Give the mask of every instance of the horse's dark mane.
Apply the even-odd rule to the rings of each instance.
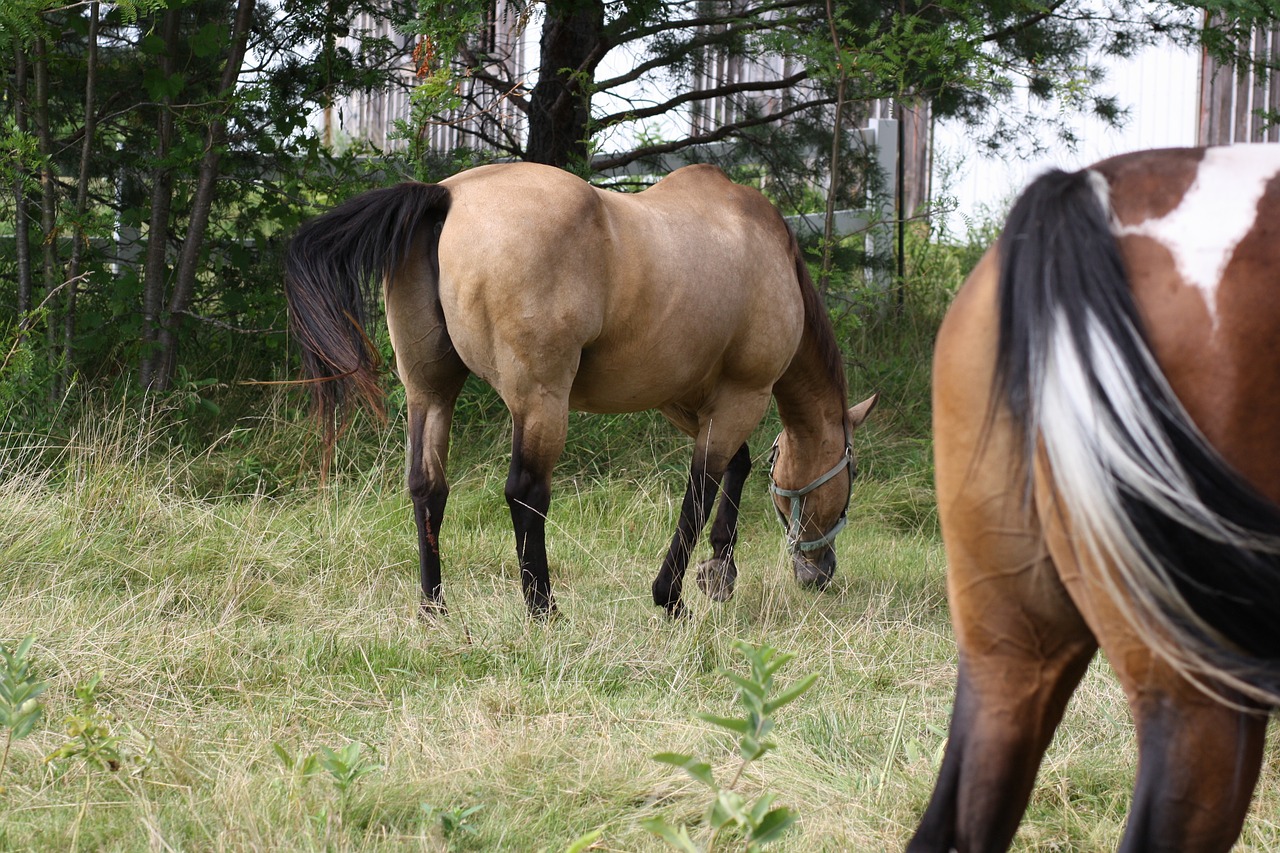
[[[796,266],[797,276],[805,313],[805,335],[811,337],[824,370],[831,382],[839,391],[843,406],[847,407],[848,387],[844,369],[844,360],[825,303],[815,285],[797,240],[792,233],[791,248]]]

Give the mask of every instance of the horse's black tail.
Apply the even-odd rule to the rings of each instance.
[[[1056,491],[1089,553],[1118,567],[1107,591],[1147,642],[1189,678],[1222,697],[1225,689],[1269,705],[1280,704],[1280,508],[1262,496],[1220,457],[1191,421],[1150,353],[1112,229],[1107,182],[1098,172],[1053,172],[1037,179],[1016,204],[1000,240],[999,343],[994,389],[1024,431],[1028,460],[1040,439],[1052,470]]]
[[[331,446],[353,400],[362,401],[381,414],[385,395],[378,381],[379,356],[364,328],[377,306],[377,286],[408,261],[418,229],[440,223],[448,212],[450,197],[446,187],[412,182],[363,193],[305,224],[290,243],[285,262],[285,290],[290,313],[290,328],[302,348],[304,372],[312,386],[316,414],[324,427],[326,446]],[[420,260],[424,263],[434,262],[433,250]]]

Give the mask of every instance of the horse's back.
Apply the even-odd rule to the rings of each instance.
[[[686,389],[685,403],[693,404],[713,386],[726,381],[770,388],[787,366],[799,342],[803,324],[803,310],[790,233],[775,208],[756,190],[735,184],[716,167],[698,165],[682,168],[640,194],[601,193],[610,221],[613,266],[607,288],[608,305],[603,331],[587,350],[577,390],[587,408],[611,407],[609,390],[618,369],[633,372],[635,388],[651,385],[664,372],[672,386]]]
[[[560,170],[528,164],[506,164],[470,170],[445,181],[453,200],[439,242],[440,296],[454,345],[472,370],[499,386],[513,356],[556,366],[572,374],[572,406],[597,411],[640,410],[679,402],[694,405],[727,376],[769,388],[791,361],[804,321],[788,231],[777,212],[757,191],[735,185],[713,167],[688,167],[638,194],[603,192]]]

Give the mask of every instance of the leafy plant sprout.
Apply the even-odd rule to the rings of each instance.
[[[723,787],[717,782],[710,764],[687,754],[667,752],[653,756],[655,760],[680,768],[715,794],[703,818],[711,833],[705,851],[711,853],[723,832],[735,830],[743,837],[743,850],[753,853],[781,837],[799,817],[785,806],[773,806],[778,796],[766,792],[750,803],[736,788],[747,768],[777,746],[766,737],[773,727],[773,715],[780,708],[796,700],[816,683],[817,674],[810,674],[775,694],[774,675],[793,657],[765,644],[757,646],[738,639],[733,647],[747,658],[751,671],[749,678],[724,669],[721,674],[738,687],[738,699],[744,714],[735,718],[702,713],[696,716],[736,736],[741,760],[731,780]],[[660,815],[641,822],[644,828],[684,853],[702,853],[684,826],[674,828]]]
[[[38,697],[47,689],[47,684],[35,676],[31,668],[30,651],[34,641],[34,635],[27,635],[13,650],[0,642],[0,727],[5,728],[5,741],[3,750],[0,754],[0,781],[2,779],[13,742],[29,735],[43,715],[43,706]]]

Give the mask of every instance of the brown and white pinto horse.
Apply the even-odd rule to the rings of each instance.
[[[1280,702],[1280,234],[1280,145],[1142,152],[1114,158],[1078,173],[1050,172],[1033,183],[1013,208],[1002,237],[971,274],[942,324],[934,362],[934,416],[937,494],[949,567],[948,589],[959,652],[959,671],[950,735],[936,788],[909,851],[1007,849],[1025,809],[1042,755],[1085,668],[1100,645],[1124,687],[1137,727],[1139,758],[1134,798],[1121,850],[1226,851],[1238,835],[1259,773],[1268,709]]]
[[[602,192],[562,170],[527,163],[479,167],[435,184],[408,183],[363,194],[305,225],[288,250],[286,284],[291,319],[331,442],[337,413],[354,396],[380,404],[375,358],[362,326],[376,299],[373,282],[383,282],[387,321],[408,403],[408,481],[418,532],[424,610],[443,610],[439,534],[447,496],[446,463],[454,404],[468,374],[474,373],[498,390],[513,417],[513,450],[507,489],[525,601],[534,615],[554,610],[544,541],[552,471],[565,443],[569,410],[628,412],[655,408],[696,441],[691,472],[674,537],[652,587],[654,603],[679,614],[683,575],[718,488],[724,491],[710,536],[714,556],[700,566],[699,584],[720,601],[731,596],[737,571],[733,558],[739,498],[751,463],[747,440],[775,396],[783,423],[774,470],[779,510],[787,512],[797,581],[821,587],[830,580],[836,563],[830,540],[844,519],[855,474],[850,437],[875,404],[874,397],[846,411],[846,380],[832,328],[794,239],[778,212],[759,192],[734,184],[712,166],[687,166],[639,195]]]

